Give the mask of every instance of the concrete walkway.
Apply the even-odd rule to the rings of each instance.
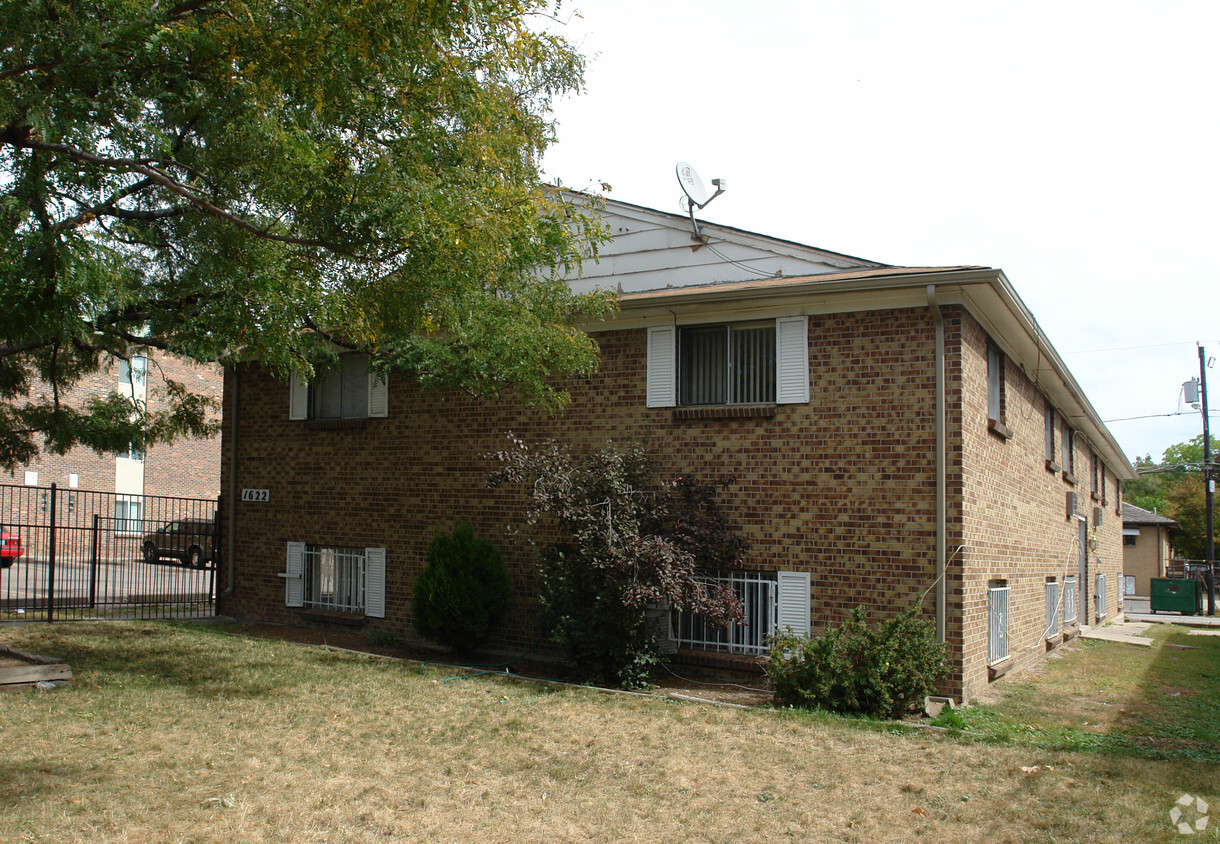
[[[1220,615],[1215,616],[1201,615],[1186,615],[1165,612],[1151,613],[1149,598],[1125,597],[1123,603],[1125,617],[1128,621],[1172,624],[1204,629],[1213,629],[1220,630]]]
[[[1119,642],[1145,647],[1152,647],[1153,640],[1142,635],[1149,629],[1151,623],[1126,621],[1091,627],[1083,630],[1080,635],[1082,639],[1099,640]]]
[[[1080,638],[1120,642],[1148,648],[1154,641],[1144,635],[1153,624],[1169,624],[1191,628],[1190,635],[1220,635],[1220,616],[1194,616],[1162,612],[1150,613],[1149,598],[1125,597],[1123,602],[1124,614],[1123,620],[1084,629]]]

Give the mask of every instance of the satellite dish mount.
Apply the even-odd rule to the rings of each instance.
[[[708,241],[701,233],[695,215],[696,209],[702,209],[727,189],[727,184],[726,180],[718,178],[711,180],[716,189],[714,193],[709,197],[703,183],[695,169],[688,163],[680,161],[676,164],[676,174],[685,196],[680,202],[684,204],[689,213],[694,233],[692,238],[702,244]]]

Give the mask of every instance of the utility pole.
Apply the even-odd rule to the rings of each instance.
[[[1205,554],[1208,567],[1208,616],[1216,616],[1216,591],[1213,508],[1214,504],[1214,494],[1217,472],[1211,461],[1210,436],[1206,379],[1206,359],[1204,347],[1200,344],[1198,349],[1200,365],[1200,387],[1202,407],[1203,427],[1205,498]]]

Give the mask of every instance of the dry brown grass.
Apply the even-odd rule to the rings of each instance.
[[[1212,766],[966,743],[933,733],[864,726],[806,714],[735,710],[532,684],[490,676],[448,681],[452,671],[165,624],[111,623],[3,627],[0,638],[15,647],[67,659],[77,678],[70,688],[0,697],[0,841],[358,842],[387,840],[512,841],[879,841],[1178,841],[1167,813],[1184,791],[1220,799],[1220,777]]]

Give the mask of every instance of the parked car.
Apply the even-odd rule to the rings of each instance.
[[[142,546],[144,562],[152,563],[165,558],[179,559],[185,564],[198,568],[203,568],[210,557],[214,533],[214,522],[210,519],[191,519],[174,520],[155,531],[144,536]]]
[[[22,540],[18,535],[10,533],[0,527],[0,568],[8,568],[15,562],[16,558],[22,555],[23,551]]]

